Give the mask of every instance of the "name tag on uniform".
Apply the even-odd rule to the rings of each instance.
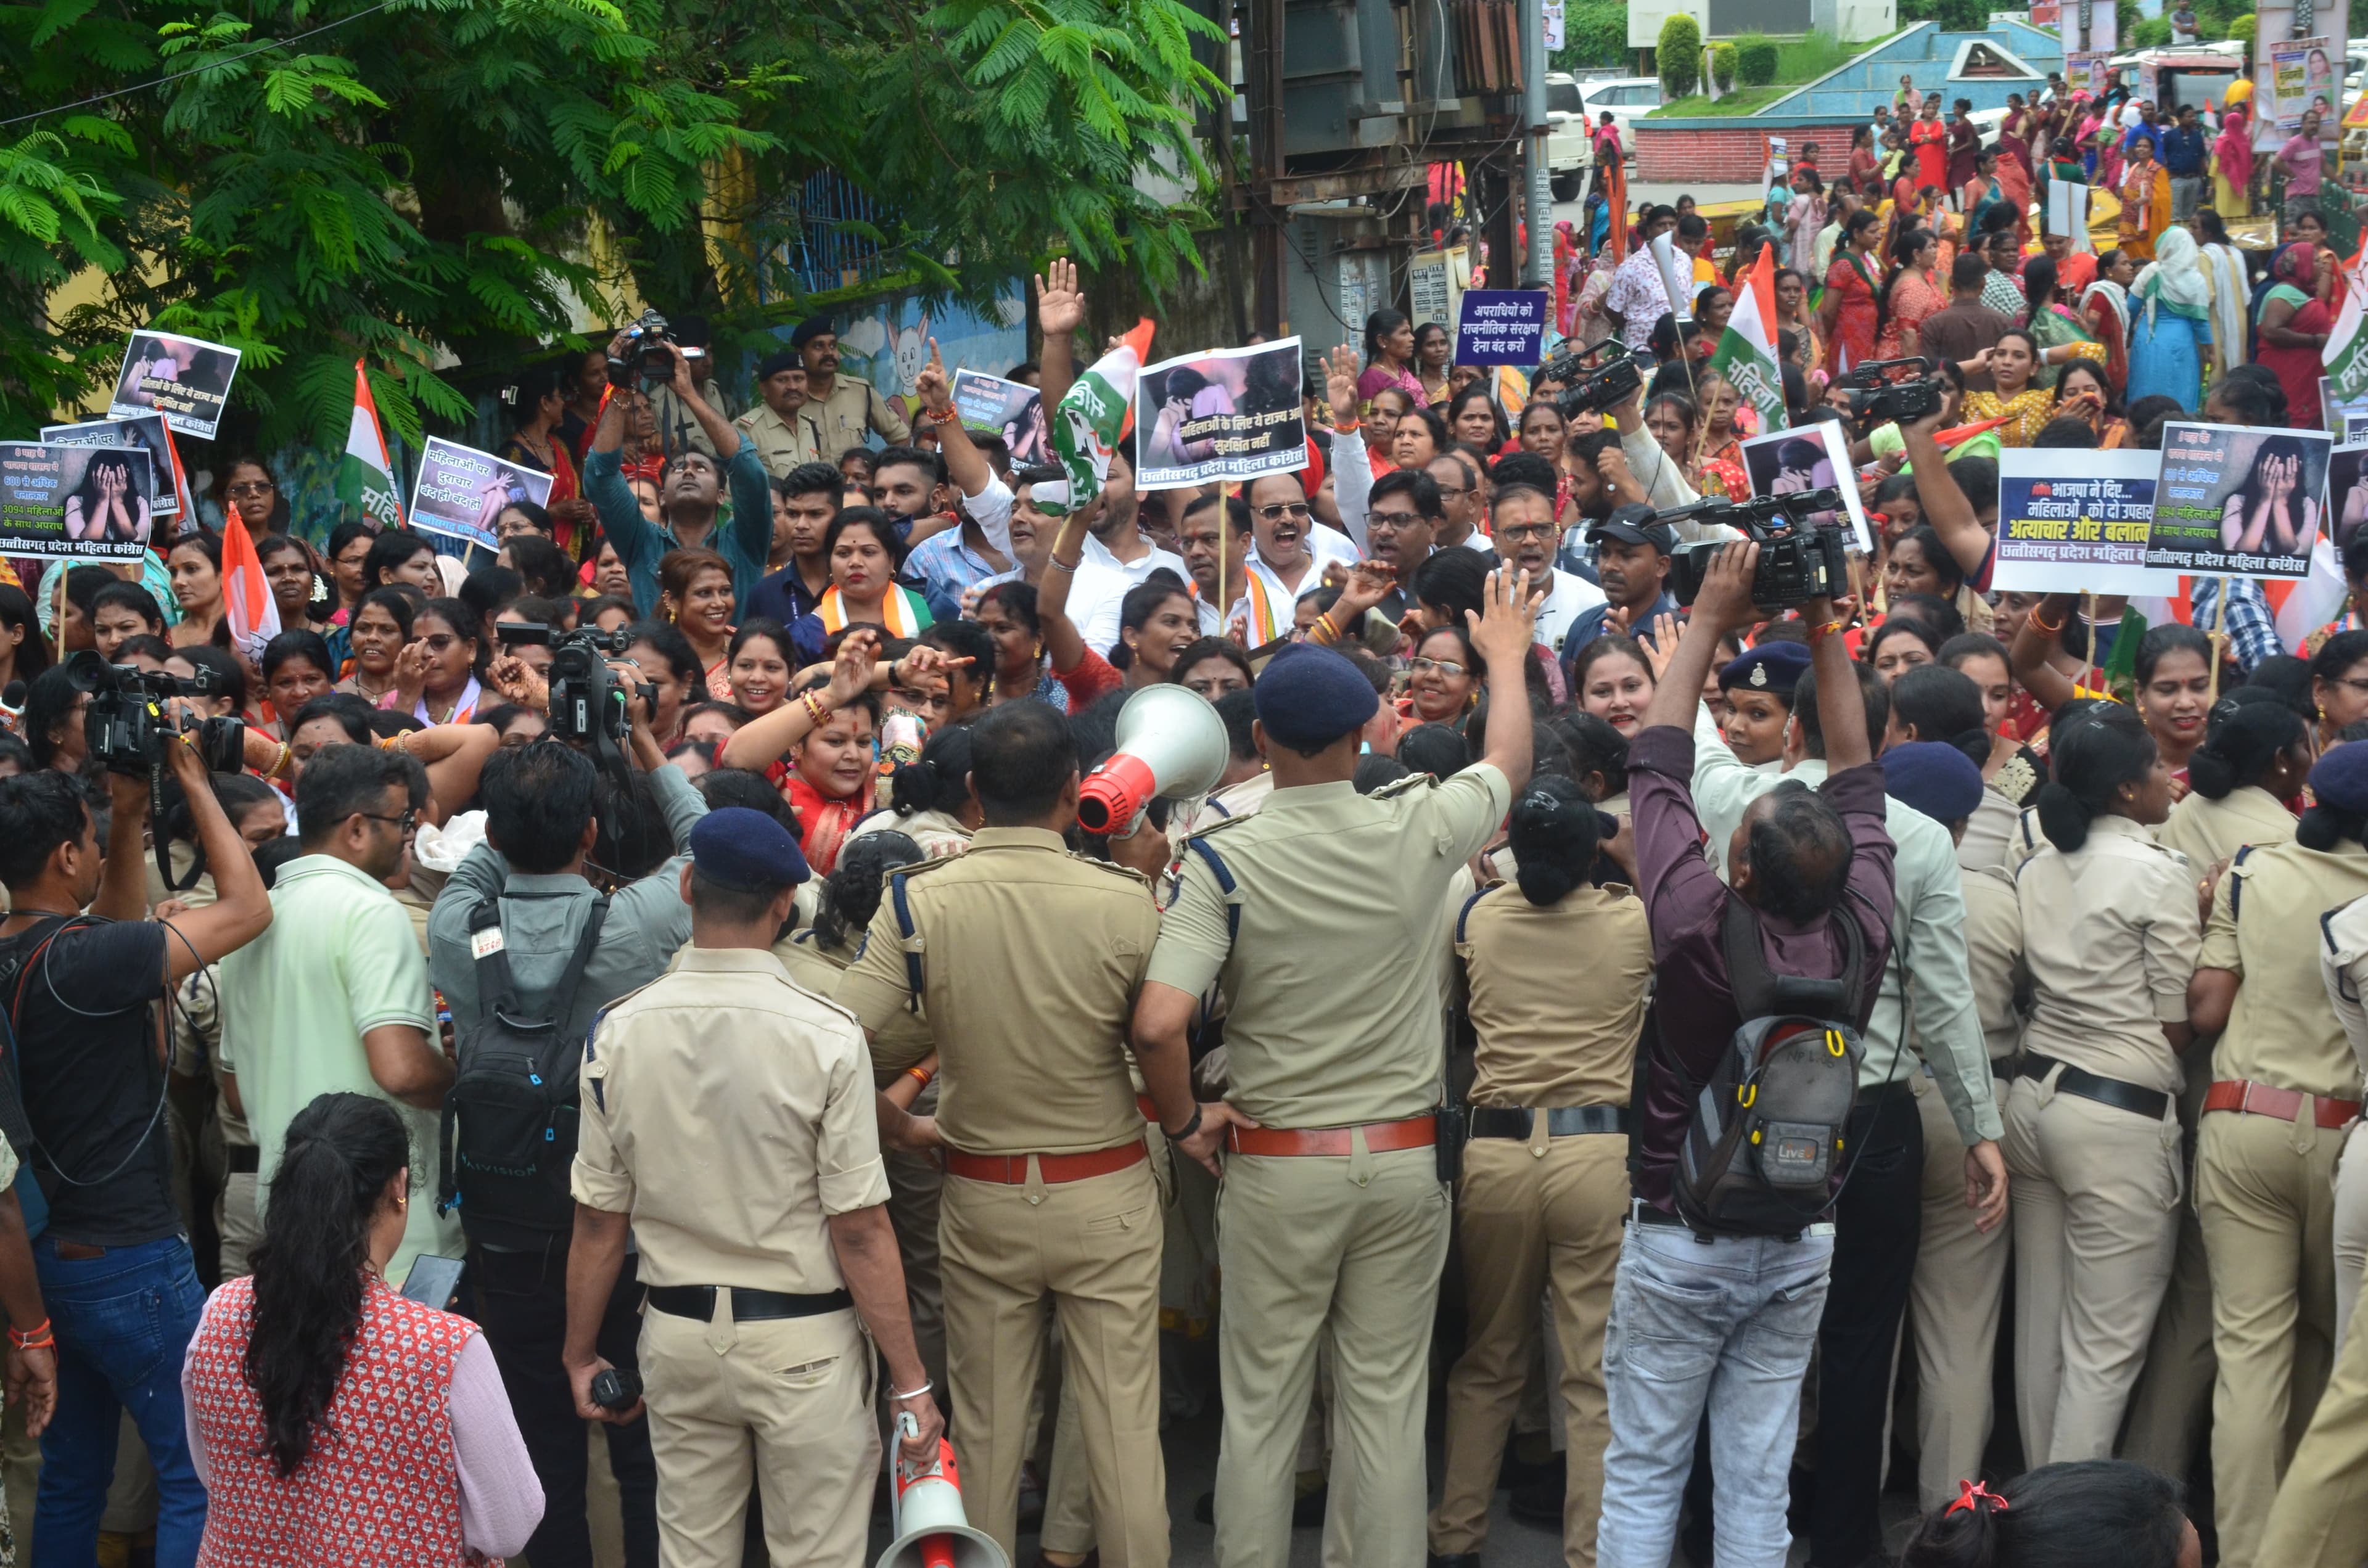
[[[502,930],[497,926],[490,926],[471,934],[471,946],[473,960],[482,960],[496,952],[505,950],[506,943]]]

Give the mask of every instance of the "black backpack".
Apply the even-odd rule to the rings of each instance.
[[[1722,934],[1730,985],[1742,1019],[1706,1082],[1697,1085],[1664,1047],[1660,1055],[1696,1099],[1671,1181],[1677,1214],[1701,1233],[1728,1236],[1797,1236],[1828,1209],[1844,1177],[1844,1143],[1864,1049],[1855,1017],[1865,951],[1863,932],[1846,908],[1833,917],[1842,932],[1848,959],[1839,980],[1774,975],[1765,960],[1757,914],[1745,900],[1730,895],[1725,907]]]
[[[564,974],[542,1008],[529,1012],[518,999],[501,938],[497,900],[482,901],[470,914],[470,932],[484,1009],[457,1038],[460,1071],[446,1097],[442,1114],[439,1213],[457,1211],[472,1243],[532,1249],[573,1232],[571,1167],[577,1148],[580,1073],[585,1040],[560,1028],[599,938],[609,903],[605,895],[595,903]]]

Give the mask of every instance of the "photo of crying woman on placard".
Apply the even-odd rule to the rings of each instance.
[[[2221,502],[2220,548],[2229,552],[2249,555],[2306,555],[2319,528],[2327,437],[2321,435],[2308,441],[2300,436],[2280,432],[2261,436],[2247,467],[2237,469],[2243,455],[2232,450],[2230,470],[2244,472],[2245,478]]]
[[[145,544],[152,526],[147,454],[127,449],[92,448],[79,449],[88,454],[81,481],[64,502],[63,524],[66,537],[71,541]]]

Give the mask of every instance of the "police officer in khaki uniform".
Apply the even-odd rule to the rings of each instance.
[[[1134,1026],[1137,1052],[1181,1051],[1201,997],[1222,973],[1227,995],[1228,1101],[1200,1107],[1197,1125],[1166,1125],[1186,1153],[1207,1161],[1226,1148],[1219,1250],[1225,1299],[1219,1338],[1224,1423],[1215,1485],[1216,1560],[1222,1568],[1282,1568],[1289,1558],[1294,1460],[1323,1344],[1332,1351],[1335,1434],[1325,1559],[1365,1568],[1416,1568],[1424,1559],[1424,1394],[1429,1333],[1448,1240],[1449,1203],[1434,1145],[1444,1062],[1442,965],[1451,879],[1490,838],[1531,767],[1531,719],[1522,683],[1534,616],[1526,573],[1497,573],[1474,635],[1493,694],[1483,760],[1441,782],[1423,775],[1364,797],[1352,787],[1361,730],[1378,707],[1372,687],[1347,659],[1306,643],[1280,652],[1254,687],[1259,739],[1275,787],[1262,810],[1196,835],[1161,930]],[[1498,497],[1536,497],[1528,486],[1511,486]]]
[[[809,871],[788,831],[765,813],[730,807],[709,813],[692,831],[682,893],[693,909],[692,942],[667,974],[614,1004],[595,1025],[586,1048],[565,1358],[580,1414],[589,1420],[638,1419],[641,1401],[612,1410],[594,1402],[597,1333],[632,1231],[648,1292],[639,1349],[658,1477],[658,1525],[666,1568],[739,1568],[749,1486],[761,1487],[765,1531],[773,1568],[860,1568],[881,1452],[874,1403],[874,1344],[889,1366],[891,1411],[917,1424],[902,1454],[916,1463],[933,1460],[942,1426],[908,1322],[861,1029],[848,1013],[793,984],[768,949]]]
[[[2194,1196],[2210,1266],[2216,1375],[2212,1453],[2221,1561],[2229,1568],[2269,1568],[2257,1549],[2287,1453],[2289,1415],[2315,1404],[2333,1355],[2332,1208],[2335,1171],[2347,1127],[2361,1115],[2361,1072],[2318,977],[2317,946],[2305,940],[2322,915],[2368,894],[2368,750],[2334,748],[2309,774],[2317,803],[2303,818],[2294,842],[2242,851],[2220,880],[2190,994],[2191,1020],[2200,1036],[2218,1033],[2199,1131]]]
[[[831,318],[820,315],[803,322],[792,333],[791,347],[801,353],[807,373],[807,413],[816,420],[827,454],[822,460],[837,462],[837,455],[854,447],[869,445],[868,436],[876,433],[889,445],[904,444],[911,439],[911,426],[868,381],[841,373],[837,336]]]
[[[2349,1128],[2337,1168],[2331,1225],[2336,1354],[2342,1357],[2368,1264],[2368,1120]],[[2323,985],[2364,1078],[2368,1080],[2368,898],[2324,914],[2320,919],[2319,960]]]
[[[1471,1337],[1448,1377],[1444,1490],[1429,1522],[1429,1545],[1440,1568],[1477,1568],[1506,1439],[1531,1366],[1541,1290],[1551,1292],[1566,1435],[1564,1552],[1570,1568],[1592,1565],[1610,1418],[1601,1360],[1627,1203],[1627,1108],[1654,961],[1645,906],[1627,885],[1591,885],[1606,819],[1568,778],[1538,777],[1512,806],[1508,840],[1519,880],[1476,892],[1460,910],[1453,936],[1476,1040],[1471,1131],[1457,1201]],[[1588,999],[1580,1007],[1549,978],[1565,971],[1575,953],[1588,955]]]
[[[1164,1210],[1126,1053],[1127,1025],[1161,922],[1145,878],[1067,853],[1062,835],[1076,816],[1078,760],[1066,722],[1045,704],[1021,702],[995,707],[973,727],[971,782],[986,823],[962,854],[894,876],[838,995],[876,1033],[919,1004],[938,1047],[939,1107],[934,1124],[883,1109],[899,1142],[941,1141],[947,1177],[939,1202],[951,1394],[972,1523],[1014,1551],[1026,1409],[1037,1380],[1046,1296],[1063,1325],[1064,1379],[1073,1381],[1102,1558],[1114,1568],[1164,1568],[1170,1545],[1159,1434],[1158,1302]],[[1183,1129],[1196,1114],[1189,1085],[1189,1051],[1181,1040],[1140,1053],[1142,1072],[1165,1124]]]
[[[779,482],[803,462],[820,461],[835,464],[839,449],[826,448],[817,413],[807,395],[807,377],[803,357],[795,348],[779,350],[759,361],[757,373],[760,403],[733,421],[746,440],[751,442],[771,478]]]

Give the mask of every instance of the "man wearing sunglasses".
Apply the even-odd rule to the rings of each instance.
[[[1246,565],[1277,605],[1294,605],[1302,595],[1321,586],[1325,568],[1331,563],[1353,564],[1359,556],[1355,546],[1345,534],[1316,523],[1299,473],[1262,474],[1245,486],[1252,522],[1253,550]]]

